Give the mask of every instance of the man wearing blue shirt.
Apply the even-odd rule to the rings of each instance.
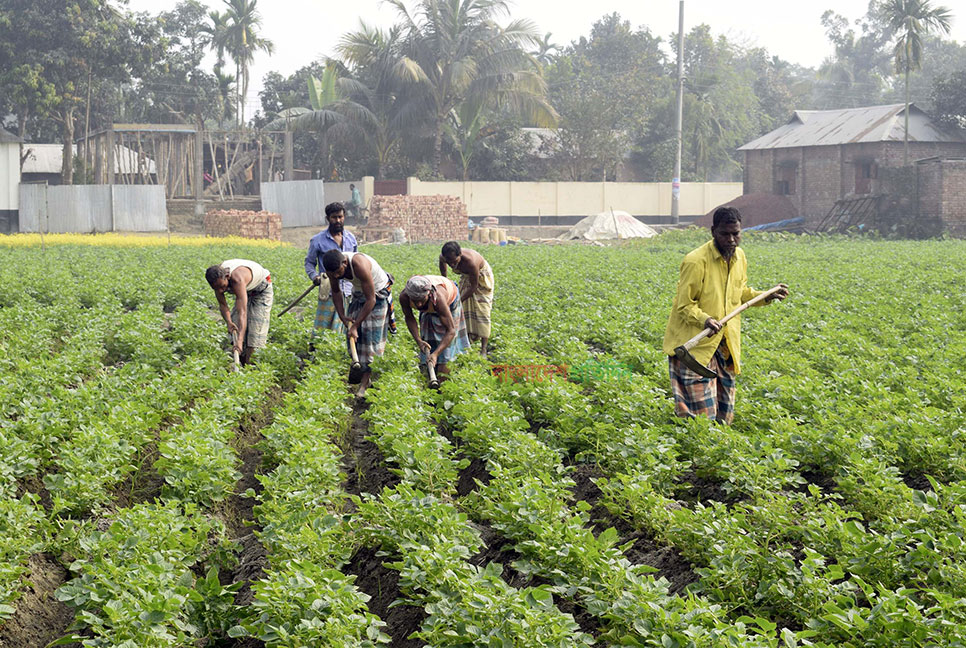
[[[347,308],[352,292],[352,285],[350,281],[340,280],[341,295],[331,295],[329,282],[324,280],[324,268],[322,262],[323,255],[330,250],[338,250],[344,252],[358,252],[358,244],[354,234],[344,230],[345,209],[341,202],[332,202],[325,207],[325,211],[328,228],[311,238],[305,262],[306,275],[319,287],[319,295],[313,330],[313,338],[320,333],[323,328],[342,333],[346,332],[344,326],[338,315],[335,305],[334,298],[343,299],[344,312]],[[395,335],[396,325],[391,300],[389,306],[389,331]]]
[[[354,234],[344,230],[345,209],[341,202],[333,202],[325,206],[325,211],[328,228],[315,235],[310,241],[307,255],[305,259],[305,271],[310,280],[320,287],[313,332],[313,339],[323,328],[343,333],[345,329],[335,310],[334,298],[343,299],[343,305],[347,306],[352,290],[351,282],[344,280],[340,282],[341,295],[331,294],[329,282],[324,280],[324,269],[321,262],[324,253],[330,250],[339,250],[345,252],[358,252],[358,244]]]

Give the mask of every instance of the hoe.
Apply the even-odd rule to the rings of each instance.
[[[356,347],[355,338],[347,336],[350,354],[352,361],[349,372],[348,381],[351,384],[358,384],[360,383],[365,372],[361,363],[359,362]]]
[[[713,333],[710,328],[705,328],[697,335],[674,350],[675,356],[685,364],[691,370],[706,378],[717,378],[717,373],[701,364],[691,355],[690,350],[701,340]],[[777,285],[772,288],[743,304],[720,320],[722,327],[731,319],[746,309],[770,297],[781,289],[782,285]]]

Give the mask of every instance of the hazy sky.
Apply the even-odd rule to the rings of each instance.
[[[749,45],[760,46],[788,61],[814,67],[832,53],[820,21],[823,12],[830,8],[852,20],[860,18],[867,10],[868,0],[807,0],[803,2],[784,2],[780,0],[685,0],[685,31],[700,23],[707,23],[715,35],[723,33],[731,39]],[[251,116],[260,106],[257,97],[263,75],[272,70],[287,75],[316,59],[331,54],[341,35],[358,27],[360,19],[381,26],[390,26],[395,20],[395,11],[378,0],[260,0],[258,5],[263,21],[263,35],[275,43],[275,52],[271,57],[259,53],[252,68],[247,114]],[[512,17],[527,17],[536,23],[541,33],[551,32],[553,42],[563,45],[589,33],[592,24],[603,15],[616,12],[635,26],[645,26],[666,40],[677,29],[679,0],[511,0]],[[155,13],[173,8],[178,0],[128,0],[130,10]],[[966,10],[956,11],[957,1],[939,1],[954,11],[951,39],[966,42]],[[201,0],[213,8],[222,8],[222,0]]]

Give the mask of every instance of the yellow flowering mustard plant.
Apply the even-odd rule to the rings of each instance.
[[[267,239],[254,239],[239,237],[214,237],[156,234],[132,234],[110,233],[94,234],[62,233],[42,235],[38,233],[22,233],[20,234],[0,235],[0,247],[39,247],[43,244],[50,245],[80,245],[122,247],[153,247],[174,246],[201,247],[219,245],[241,245],[268,248],[289,247],[288,243]]]

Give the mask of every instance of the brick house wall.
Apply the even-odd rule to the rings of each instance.
[[[458,197],[441,195],[418,196],[404,195],[377,195],[372,199],[368,224],[369,228],[404,229],[408,241],[433,241],[466,240],[468,235],[468,218],[465,204]]]
[[[942,231],[956,237],[966,237],[966,160],[960,159],[938,159],[924,160],[917,164],[919,196],[919,219],[927,224],[937,223]]]
[[[213,210],[207,212],[204,219],[204,227],[206,236],[218,237],[235,236],[245,238],[281,240],[282,220],[279,214],[263,211],[221,210]]]
[[[806,229],[815,229],[837,200],[856,195],[857,181],[857,164],[873,163],[872,177],[867,181],[869,193],[889,192],[877,176],[877,168],[899,168],[903,166],[903,142],[892,141],[824,146],[751,150],[745,152],[744,193],[780,193],[779,182],[792,176],[794,188],[788,195],[798,210],[799,215],[804,216]],[[932,157],[955,156],[960,157],[966,155],[966,145],[959,143],[909,142],[909,157],[911,161]]]

